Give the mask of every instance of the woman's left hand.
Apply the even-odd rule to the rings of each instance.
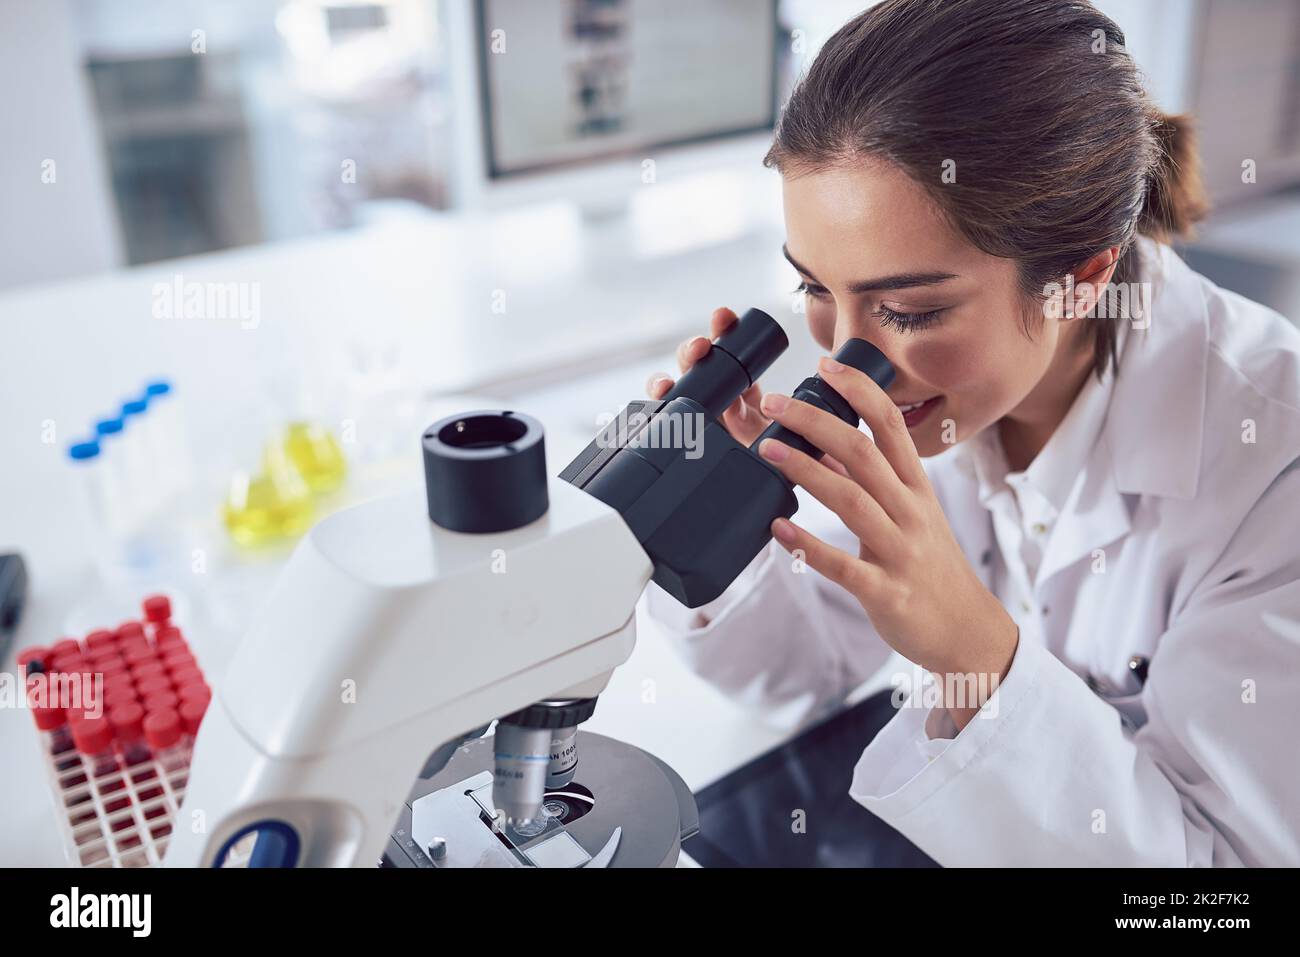
[[[986,675],[991,689],[1005,676],[1016,649],[1019,629],[998,600],[978,578],[956,540],[926,475],[900,410],[875,382],[859,371],[823,357],[818,373],[851,405],[872,430],[873,439],[829,413],[786,395],[766,394],[762,411],[828,454],[821,462],[777,440],[765,440],[759,454],[837,514],[861,544],[856,556],[833,547],[784,518],[773,522],[772,535],[789,551],[800,553],[806,563],[856,596],[882,638],[905,657],[936,675]],[[960,729],[977,710],[983,700],[948,710]]]

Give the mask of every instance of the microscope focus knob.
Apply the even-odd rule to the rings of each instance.
[[[543,427],[535,418],[514,411],[482,410],[446,417],[425,429],[422,442],[429,518],[436,524],[452,531],[478,533],[506,531],[526,525],[545,514],[549,506]]]

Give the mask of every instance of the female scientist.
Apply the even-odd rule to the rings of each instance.
[[[803,717],[822,712],[880,669],[892,648],[935,681],[903,703],[855,764],[849,794],[943,865],[1300,865],[1300,335],[1279,315],[1197,276],[1166,244],[1204,214],[1188,124],[1151,107],[1116,24],[1078,0],[885,0],[835,33],[789,100],[766,162],[783,176],[788,259],[801,276],[810,334],[828,352],[852,336],[875,343],[898,369],[887,394],[862,374],[824,359],[818,372],[857,409],[872,437],[806,404],[752,388],[724,414],[724,426],[747,444],[774,418],[830,453],[821,463],[773,440],[760,452],[802,490],[798,522],[776,520],[772,543],[721,598],[693,613],[652,588],[647,609],[698,673],[741,701]],[[678,350],[683,370],[706,352],[707,339],[691,339]],[[711,319],[715,336],[736,318],[721,309]],[[648,387],[655,398],[670,386],[657,376]]]

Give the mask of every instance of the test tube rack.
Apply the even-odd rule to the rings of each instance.
[[[176,826],[188,776],[189,748],[183,750],[184,763],[169,767],[151,757],[129,765],[119,750],[119,765],[97,776],[92,760],[70,746],[57,754],[52,747],[45,752],[45,763],[59,821],[64,850],[70,865],[90,867],[149,867],[161,864],[172,828]]]
[[[115,738],[109,751],[86,755],[75,744],[72,717],[51,732],[42,731],[38,716],[38,732],[47,779],[67,861],[71,866],[103,868],[160,866],[175,826],[201,826],[201,821],[190,822],[181,814],[192,752],[192,739],[184,738],[158,752],[134,742],[130,747]],[[64,669],[51,662],[73,662],[63,667],[100,681],[101,704],[108,710],[103,686],[108,668],[122,669],[125,676],[116,678],[118,698],[135,708],[135,721],[144,713],[133,693],[152,687],[172,685],[163,695],[179,692],[182,699],[196,689],[203,700],[191,716],[198,722],[211,694],[179,630],[170,624],[170,602],[158,595],[145,601],[146,619],[154,627],[155,642],[146,642],[142,622],[127,622],[114,633],[104,628],[92,633],[83,644],[68,638],[49,649],[32,648],[18,658],[25,667],[38,660],[41,672],[56,675]],[[82,654],[97,655],[88,645],[113,645],[129,629],[133,631],[135,672],[127,673],[111,648],[80,665]],[[150,648],[161,651],[157,637],[164,629],[171,632],[169,647],[185,649],[165,669],[150,655]],[[256,835],[251,835],[229,851],[222,866],[246,866]],[[88,710],[80,709],[86,720],[93,718]],[[43,712],[58,711],[58,707],[44,707]],[[146,667],[154,673],[143,677]]]

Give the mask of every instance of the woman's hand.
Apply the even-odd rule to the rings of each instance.
[[[762,411],[829,454],[821,463],[777,440],[765,440],[759,453],[839,516],[861,543],[856,556],[837,549],[785,519],[774,521],[772,534],[789,552],[800,551],[806,563],[856,596],[883,639],[909,660],[938,675],[985,676],[984,692],[977,701],[944,700],[958,729],[969,721],[1007,673],[1018,641],[1018,628],[997,599],[981,584],[954,537],[926,476],[899,409],[866,374],[824,357],[819,370],[822,378],[844,397],[871,429],[875,440],[830,414],[807,403],[774,393],[763,398]]]
[[[760,411],[761,388],[756,384],[747,388],[723,414],[721,423],[736,440],[746,446],[750,445],[770,422]],[[713,312],[710,323],[710,338],[699,336],[684,341],[677,349],[677,360],[681,374],[685,373],[709,352],[711,340],[723,334],[738,318],[732,310],[720,307]],[[646,392],[652,400],[662,398],[672,387],[675,382],[664,373],[654,373],[647,382]]]

